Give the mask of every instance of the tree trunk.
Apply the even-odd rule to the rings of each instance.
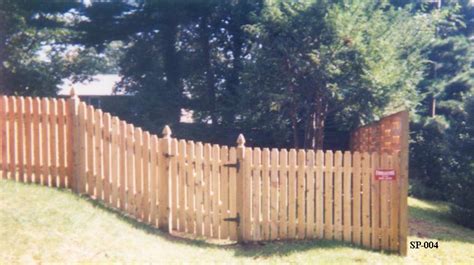
[[[166,92],[171,100],[167,104],[167,108],[169,109],[168,122],[173,123],[179,123],[181,114],[181,110],[183,89],[180,83],[180,68],[179,62],[180,62],[176,48],[177,30],[177,22],[173,17],[168,17],[162,28],[162,37],[164,52],[163,56],[164,62],[164,70],[167,79],[166,82],[167,91]]]
[[[435,117],[436,115],[436,99],[432,94],[431,99],[431,117]]]
[[[232,68],[229,73],[226,81],[227,85],[226,84],[227,91],[224,104],[226,104],[223,115],[223,122],[227,124],[233,124],[235,118],[235,114],[240,100],[238,89],[240,85],[240,76],[243,68],[242,59],[242,48],[244,44],[244,40],[242,34],[241,23],[242,18],[238,16],[234,17],[229,28],[229,33],[232,37],[231,46],[231,50],[233,57],[231,64],[232,64]]]
[[[326,100],[322,97],[316,96],[316,102],[313,115],[311,132],[311,148],[316,151],[317,150],[323,150],[324,138],[325,120],[327,116],[328,108]]]
[[[293,144],[295,149],[297,149],[299,148],[299,144],[298,129],[297,118],[296,107],[294,103],[292,103],[290,117],[291,115],[291,119],[293,134]]]
[[[6,20],[5,15],[7,14],[2,14],[2,12],[0,12],[0,90],[4,93],[9,94],[9,91],[7,91],[8,87],[7,86],[6,73],[7,75],[6,70],[4,67],[3,63],[6,59],[6,51],[5,53],[6,44],[5,46],[7,36],[6,35]]]
[[[213,72],[211,68],[211,48],[209,42],[209,36],[210,36],[208,27],[207,16],[203,16],[200,25],[202,31],[201,34],[201,44],[203,51],[204,66],[204,70],[206,78],[207,91],[208,109],[210,116],[214,129],[218,124],[216,109],[216,95],[215,80]]]

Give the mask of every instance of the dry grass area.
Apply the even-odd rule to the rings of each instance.
[[[326,241],[279,242],[248,246],[230,245],[218,245],[198,240],[180,239],[165,234],[127,218],[119,213],[106,209],[98,204],[67,191],[0,180],[0,264],[25,263],[49,263],[53,262],[68,263],[82,262],[89,263],[200,263],[291,263],[345,264],[352,263],[378,264],[474,264],[474,231],[453,224],[447,217],[447,204],[424,201],[410,198],[410,240],[439,241],[439,249],[409,250],[409,256],[404,258],[395,255],[366,250],[338,242]]]

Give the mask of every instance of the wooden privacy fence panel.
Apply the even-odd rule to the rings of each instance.
[[[400,209],[399,211],[400,215],[404,215],[397,220],[393,217],[393,222],[398,222],[400,237],[399,235],[400,246],[399,251],[402,255],[406,255],[407,251],[407,235],[408,227],[406,214],[408,214],[407,206],[408,186],[408,154],[409,128],[408,126],[409,120],[407,111],[402,111],[383,118],[376,122],[364,126],[357,129],[352,133],[350,141],[352,151],[367,152],[376,152],[399,153],[397,160],[393,160],[391,165],[384,164],[380,165],[382,167],[387,166],[398,169],[397,173],[398,179],[397,178],[398,189],[390,189],[393,204],[399,205]],[[387,189],[386,185],[383,181],[377,188],[376,192],[380,192],[384,196],[386,196]],[[380,210],[386,211],[387,207]]]
[[[400,112],[384,117],[378,121],[358,128],[352,132],[350,141],[351,149],[352,151],[367,152],[378,152],[380,153],[385,152],[390,153],[402,150],[403,139],[405,131],[404,123],[407,118],[406,116],[406,112]]]
[[[295,239],[320,239],[339,240],[368,248],[396,251],[406,255],[407,207],[408,117],[406,112],[395,114],[375,124],[362,127],[352,134],[353,151],[336,151],[254,148],[246,147],[244,137],[240,134],[236,147],[221,146],[172,138],[169,126],[165,127],[161,138],[87,105],[74,96],[66,101],[61,99],[9,97],[0,97],[0,167],[3,178],[24,182],[32,182],[54,187],[65,187],[117,209],[140,221],[157,227],[167,232],[175,231],[205,238],[235,240],[242,242]],[[375,171],[382,169],[396,171],[395,180],[376,180]]]

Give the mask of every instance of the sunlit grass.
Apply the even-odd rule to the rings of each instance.
[[[0,180],[0,263],[7,264],[18,262],[23,263],[70,262],[180,263],[299,263],[347,264],[354,263],[385,264],[389,263],[448,264],[457,263],[474,264],[474,231],[453,224],[447,217],[447,204],[409,199],[411,217],[410,222],[411,234],[409,240],[439,240],[439,249],[425,250],[410,250],[407,258],[358,248],[340,242],[324,241],[278,242],[261,245],[237,246],[239,245],[221,246],[199,241],[177,239],[150,227],[136,222],[66,190],[61,190]]]

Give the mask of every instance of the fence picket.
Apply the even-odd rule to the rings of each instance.
[[[270,240],[270,211],[270,182],[271,184],[270,177],[270,151],[267,147],[262,150],[262,236],[263,240]],[[277,200],[274,201],[277,202]]]
[[[278,235],[278,177],[278,149],[273,148],[271,152],[271,156],[270,157],[271,161],[270,178],[270,239],[273,240],[277,239]]]
[[[306,171],[305,173],[306,165],[306,154],[304,150],[300,149],[298,152],[297,157],[298,161],[297,162],[298,166],[297,173],[297,185],[296,189],[297,195],[297,221],[298,239],[304,239],[305,237],[306,213],[305,212],[306,204],[305,206],[306,198],[305,193],[306,185]]]
[[[104,203],[111,205],[111,175],[110,177],[111,169],[111,118],[109,113],[105,113],[103,116],[103,126],[102,130],[103,136],[103,171]]]
[[[191,218],[196,214],[196,232],[197,236],[203,236],[203,189],[204,185],[203,168],[203,146],[201,142],[198,142],[195,147],[195,176],[193,176],[193,169],[192,165],[193,161],[188,159],[188,179],[189,185],[187,186],[188,192],[188,207],[190,212],[188,221],[189,225],[188,232],[192,229],[194,233],[194,223]],[[192,158],[193,156],[194,149],[188,149],[188,157]],[[195,207],[193,202],[193,198],[195,198]],[[188,147],[192,147],[189,144]]]
[[[375,170],[379,168],[380,162],[380,158],[378,153],[372,153],[371,160],[371,166],[372,164],[371,173],[371,180],[372,178],[371,188],[372,196],[371,194],[372,222],[371,220],[372,226],[372,248],[376,249],[380,249],[380,191],[380,181],[374,181],[375,176],[374,174]]]
[[[195,191],[194,188],[195,179],[194,172],[194,142],[188,140],[188,145],[186,149],[187,153],[186,155],[187,167],[186,193],[187,197],[186,197],[188,208],[187,206],[186,223],[186,230],[190,233],[194,234],[196,230],[196,225],[194,219],[197,207],[194,204]],[[204,209],[206,213],[205,226],[204,224],[205,235],[210,237],[210,212],[207,204],[205,204]],[[205,148],[205,158],[209,165],[210,157],[211,146],[207,145]],[[207,176],[206,181],[209,181],[209,166],[207,167]],[[209,190],[205,189],[206,196],[208,195],[208,191]],[[206,183],[206,188],[208,187]]]
[[[229,154],[227,146],[222,146],[220,153],[220,179],[219,196],[220,200],[219,205],[219,209],[220,217],[219,215],[220,227],[220,236],[219,238],[223,239],[227,239],[229,235],[229,222],[225,221],[224,222],[224,218],[229,218],[229,168],[226,166],[229,162]]]
[[[229,168],[229,214],[232,218],[237,216],[237,175],[236,168]],[[229,240],[237,240],[237,222],[229,222]],[[235,147],[231,147],[229,151],[229,164],[237,164],[237,152]]]
[[[66,125],[66,103],[64,99],[59,99],[58,102],[58,161],[59,165],[58,169],[59,181],[59,187],[64,188],[66,187],[66,153],[67,155],[66,146]],[[30,129],[28,129],[27,132],[30,131]],[[27,138],[28,140],[28,135]]]
[[[297,154],[295,149],[290,149],[289,156],[289,164],[288,187],[288,237],[293,240],[296,236],[296,208],[297,198],[296,193],[297,185],[296,187],[297,181]]]
[[[343,205],[342,196],[343,181],[342,178],[342,151],[336,151],[334,158],[334,216],[334,238],[337,240],[342,240],[343,229],[342,224],[342,203]]]
[[[41,115],[41,103],[39,98],[35,97],[32,102],[33,118],[33,135],[34,149],[33,153],[34,161],[34,182],[39,184],[41,181],[41,170],[42,166],[41,157],[41,138],[42,140],[41,133],[42,135],[40,119]]]
[[[8,124],[7,120],[8,104],[8,98],[5,96],[1,96],[0,99],[0,126],[1,148],[0,150],[1,154],[1,158],[2,178],[7,180],[8,176],[7,177],[8,170],[8,152],[7,154],[8,148],[8,137],[7,130]],[[37,148],[34,150],[38,149],[39,151],[39,148]]]
[[[50,130],[50,137],[49,139],[51,156],[50,159],[50,170],[52,185],[53,187],[57,187],[58,182],[57,167],[58,169],[57,154],[57,100],[55,99],[51,99],[49,100],[50,108],[49,120]]]
[[[359,152],[354,152],[353,157],[353,243],[359,245],[361,244],[361,178],[360,174],[361,160]]]
[[[4,132],[3,132],[6,126],[5,121],[4,115],[5,111],[5,103],[3,100],[3,96],[0,96],[0,169],[2,172],[2,178],[5,171],[3,167],[3,161],[8,157],[4,154],[5,146],[5,136]]]
[[[127,150],[127,158],[126,163],[127,161],[126,172],[127,170],[126,179],[126,209],[129,214],[133,215],[134,203],[134,183],[135,173],[134,164],[135,166],[134,159],[134,135],[135,131],[133,125],[127,123],[127,136],[126,140],[127,140],[126,146]]]
[[[219,185],[219,169],[220,149],[218,145],[212,145],[212,162],[211,181],[210,183],[211,187],[210,192],[211,190],[210,196],[212,211],[212,217],[211,221],[212,227],[212,238],[219,238],[219,215],[218,211],[219,201],[218,202],[219,195],[218,191]]]
[[[86,185],[86,127],[86,123],[85,125],[86,117],[86,104],[83,102],[81,102],[78,107],[78,118],[79,122],[78,123],[79,129],[77,135],[79,142],[77,146],[79,150],[76,155],[80,156],[79,157],[77,167],[77,175],[72,176],[77,180],[74,185],[80,194],[84,194],[86,190],[85,191]]]
[[[50,135],[49,122],[49,101],[47,98],[43,98],[41,103],[42,107],[42,149],[43,155],[42,153],[43,179],[44,183],[47,183],[48,186],[51,186],[51,181],[49,169],[50,169],[50,153],[51,155],[49,144]]]
[[[121,161],[119,164],[119,183],[120,181],[119,195],[120,209],[125,211],[126,207],[127,195],[127,187],[126,183],[127,179],[127,168],[128,164],[127,161],[128,157],[127,144],[127,126],[124,121],[120,121],[119,124],[120,128],[119,137],[119,161]]]
[[[95,142],[94,146],[95,148],[95,159],[94,157],[95,165],[95,172],[96,200],[103,200],[103,146],[102,131],[103,121],[102,123],[103,117],[101,110],[96,110],[94,114],[95,116],[94,138]]]
[[[16,151],[15,153],[16,147],[16,143],[15,139],[16,139],[15,121],[16,105],[16,101],[15,97],[9,97],[8,100],[8,146],[9,152],[8,156],[9,172],[8,178],[14,180],[16,179]]]
[[[274,207],[272,205],[272,210],[275,210],[274,218],[272,215],[272,221],[279,224],[278,230],[280,239],[287,239],[288,237],[288,168],[288,153],[286,149],[279,150],[274,148],[272,151],[272,155],[271,176],[272,187],[276,188],[272,192],[272,203],[274,203]],[[276,225],[275,224],[275,236],[272,235],[272,240],[277,238],[276,230]],[[279,153],[279,161],[278,158],[278,154]],[[278,167],[278,162],[280,166]]]
[[[323,175],[324,169],[324,154],[322,150],[317,150],[316,155],[316,185],[315,183],[316,189],[315,199],[316,203],[316,232],[317,238],[322,239],[324,234],[324,224],[323,226],[324,220],[324,173]]]
[[[351,161],[352,159],[350,151],[345,151],[343,159],[343,194],[343,237],[345,242],[351,242],[352,234],[351,236],[352,218],[352,198],[351,194],[352,190],[352,184],[351,171],[352,165]]]
[[[143,176],[142,153],[143,137],[143,133],[141,128],[135,127],[134,136],[134,168],[135,172],[134,183],[134,202],[132,211],[134,216],[143,221],[143,213],[141,205],[142,205],[142,188]]]
[[[124,163],[124,160],[119,160],[119,156],[120,152],[119,147],[119,135],[120,131],[119,124],[119,119],[114,116],[111,122],[111,177],[112,195],[111,202],[112,206],[118,208],[119,206],[119,188],[121,184],[119,180],[120,173],[119,166]]]
[[[307,208],[306,216],[307,220],[306,221],[306,237],[310,239],[314,238],[315,205],[315,200],[314,202],[315,194],[315,181],[314,177],[315,169],[315,154],[313,150],[309,150],[307,153],[306,162],[307,166],[306,167],[306,187],[305,191],[307,195],[306,202],[306,210]]]
[[[179,220],[178,229],[181,233],[186,231],[185,223],[186,225],[186,218],[185,220],[186,214],[186,173],[186,144],[185,140],[180,140],[178,144],[178,152],[179,158],[178,156],[179,174],[179,190],[178,194],[179,198],[178,200],[179,204]],[[152,175],[153,177],[153,172]]]
[[[397,251],[399,247],[399,239],[398,235],[399,231],[398,226],[399,228],[399,218],[400,214],[399,209],[400,186],[399,184],[400,178],[396,175],[395,180],[390,182],[391,187],[391,196],[390,201],[391,215],[390,224],[391,232],[390,239],[391,237],[390,248],[393,251]],[[396,152],[393,156],[393,169],[399,164],[399,152]],[[395,173],[400,174],[396,170]]]
[[[260,230],[261,216],[260,202],[261,196],[261,178],[260,174],[261,168],[260,170],[261,158],[261,152],[260,148],[254,148],[252,151],[253,155],[252,162],[253,164],[252,177],[252,220],[253,240],[256,241],[261,240],[261,228]]]
[[[158,160],[157,156],[158,152],[159,141],[157,136],[153,135],[151,138],[150,148],[151,146],[150,155],[150,174],[151,172],[150,181],[151,184],[150,189],[150,223],[155,226],[158,226],[158,210],[157,206],[158,192],[157,184],[158,185],[158,176],[157,164]]]
[[[143,192],[142,203],[140,207],[143,209],[143,219],[145,223],[149,223],[149,214],[150,204],[149,200],[150,166],[150,135],[147,131],[143,133],[142,159],[143,161]]]
[[[243,180],[244,185],[244,189],[247,193],[243,198],[243,207],[246,211],[242,218],[241,222],[243,222],[244,230],[244,237],[247,241],[252,239],[251,220],[251,214],[252,204],[251,200],[252,188],[251,169],[252,157],[252,149],[245,146],[244,152],[245,150],[245,156],[243,170],[244,179]]]
[[[388,234],[389,210],[388,206],[389,192],[388,185],[387,181],[381,181],[380,186],[380,203],[381,225],[381,249],[389,249],[389,232]],[[390,164],[391,160],[389,154],[383,152],[381,163],[381,168],[385,169],[389,169]]]
[[[171,141],[170,160],[171,183],[171,214],[172,220],[171,224],[172,229],[177,230],[178,224],[178,210],[177,206],[179,190],[178,189],[178,169],[177,156],[176,156],[178,149],[178,143],[176,139],[172,137]]]
[[[370,154],[365,151],[362,155],[362,214],[362,243],[364,247],[370,247],[370,229],[371,231],[370,224]]]
[[[19,181],[24,182],[25,179],[24,172],[25,174],[24,155],[25,154],[24,149],[25,145],[24,144],[24,98],[20,96],[17,100],[17,135],[15,140],[16,140],[17,145],[18,165],[18,177]],[[51,142],[55,140],[50,139]]]
[[[324,168],[325,166],[324,179],[324,203],[325,201],[324,208],[324,238],[332,240],[334,235],[333,226],[333,205],[334,207],[333,200],[333,187],[334,189],[333,182],[333,152],[329,150],[325,154],[325,163]]]
[[[26,97],[25,100],[24,114],[25,128],[25,182],[32,183],[33,181],[33,168],[32,157],[34,148],[33,146],[31,130],[32,130],[32,101],[31,97]],[[58,141],[60,141],[64,142],[64,138]],[[1,121],[1,116],[0,119]],[[1,135],[0,138],[1,140]]]
[[[211,212],[210,207],[211,209],[210,192],[211,192],[210,188],[211,176],[210,178],[211,172],[211,145],[206,143],[204,146],[204,177],[203,175],[204,183],[204,194],[203,198],[204,218],[204,235],[210,238],[211,234]]]
[[[95,119],[94,110],[92,106],[88,106],[87,109],[86,131],[87,137],[86,141],[87,155],[87,168],[86,172],[87,176],[87,189],[89,196],[97,197],[97,192],[95,188],[96,186],[96,172],[95,174],[96,168],[95,163],[98,163],[95,161],[96,155],[95,157],[96,152],[94,136],[95,128]]]

